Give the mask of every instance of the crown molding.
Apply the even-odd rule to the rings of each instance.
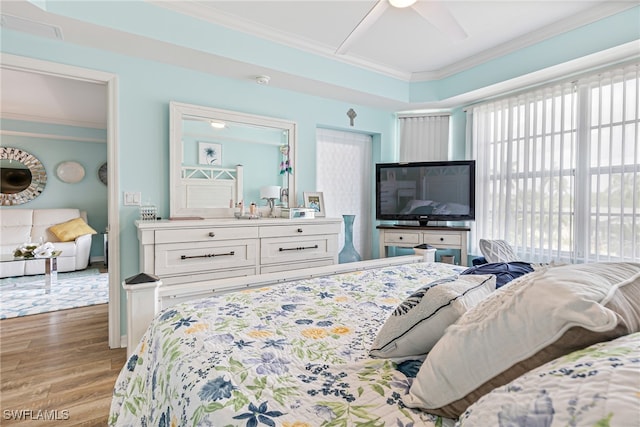
[[[105,123],[89,121],[85,121],[74,119],[67,119],[45,116],[40,116],[33,114],[29,114],[13,113],[4,111],[0,114],[0,118],[30,122],[43,123],[76,127],[85,128],[102,129],[102,130],[106,129]]]
[[[573,16],[565,20],[551,24],[538,30],[515,39],[458,62],[452,64],[441,70],[417,72],[412,75],[411,82],[419,82],[443,79],[514,52],[575,29],[638,6],[636,2],[617,2],[611,3],[607,2]]]
[[[9,136],[16,136],[34,138],[54,140],[70,141],[79,142],[98,143],[102,143],[107,144],[107,138],[84,138],[71,136],[67,136],[48,133],[32,132],[13,131],[5,130],[0,130],[0,135]]]

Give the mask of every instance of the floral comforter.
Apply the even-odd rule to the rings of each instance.
[[[437,263],[419,263],[291,282],[265,288],[237,292],[173,306],[158,315],[116,380],[109,421],[112,426],[276,426],[292,427],[315,426],[437,426],[454,423],[403,406],[401,398],[408,390],[410,379],[419,365],[369,358],[368,350],[382,324],[400,302],[418,288],[435,280],[458,272],[454,266]]]

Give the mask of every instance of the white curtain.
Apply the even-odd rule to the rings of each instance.
[[[474,156],[477,161],[476,176],[476,219],[472,236],[472,249],[477,253],[477,243],[480,238],[505,239],[511,244],[523,260],[544,262],[554,260],[585,262],[601,260],[638,260],[640,255],[640,146],[638,141],[640,99],[638,65],[634,64],[573,81],[562,83],[476,106],[469,117]]]
[[[318,191],[323,193],[326,215],[330,217],[341,217],[345,214],[351,214],[355,215],[353,239],[354,246],[363,259],[371,259],[372,253],[371,243],[372,211],[371,207],[372,177],[372,136],[364,134],[318,128],[316,132],[316,187]],[[344,227],[339,238],[339,251],[344,246]]]
[[[449,134],[449,115],[427,115],[423,116],[399,116],[400,140],[399,149],[400,147],[399,160],[403,162],[430,161],[448,160]]]

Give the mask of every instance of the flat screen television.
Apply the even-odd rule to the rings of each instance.
[[[475,161],[471,160],[453,161],[396,163],[376,163],[376,220],[417,221],[416,226],[427,226],[428,221],[463,221],[475,219]]]

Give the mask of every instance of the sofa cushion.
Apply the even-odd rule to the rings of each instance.
[[[2,230],[0,234],[0,244],[3,254],[12,253],[20,244],[32,242],[31,235],[33,210],[29,209],[2,209],[0,212],[0,222]]]
[[[71,220],[51,226],[49,230],[60,242],[67,242],[74,241],[77,237],[88,234],[96,234],[96,231],[88,225],[86,223],[82,218],[76,218]]]

